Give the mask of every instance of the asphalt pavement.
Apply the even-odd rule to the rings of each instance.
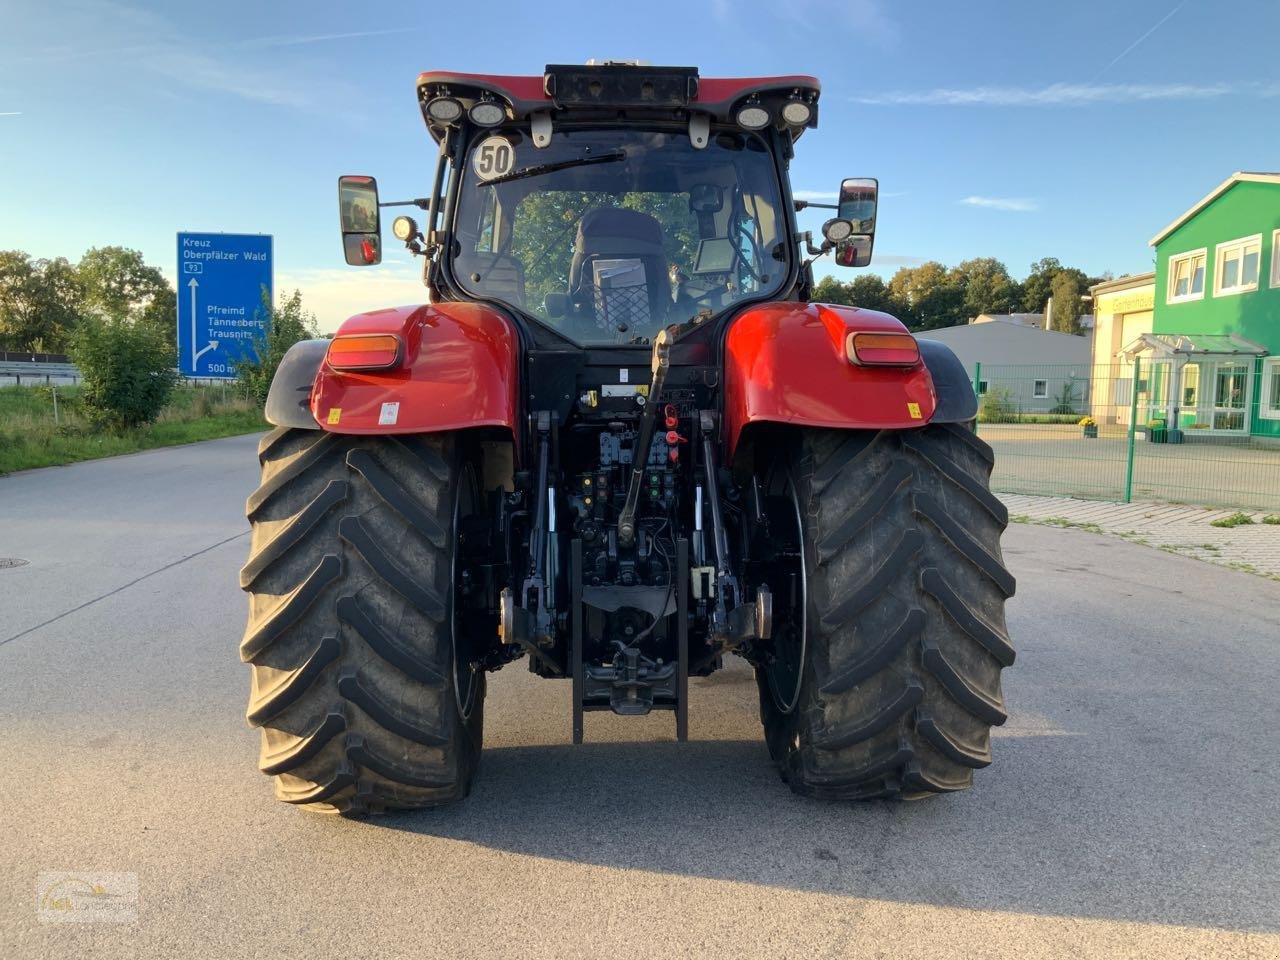
[[[1005,555],[1020,583],[1008,617],[1019,660],[1004,676],[1011,721],[996,734],[994,766],[979,772],[971,791],[908,804],[815,803],[792,796],[770,768],[760,734],[753,679],[742,664],[694,684],[690,743],[674,744],[671,714],[636,720],[588,714],[585,746],[571,747],[568,684],[534,679],[519,662],[492,678],[486,710],[486,750],[472,797],[453,808],[360,821],[312,815],[274,801],[268,779],[256,772],[257,736],[242,718],[250,679],[236,652],[247,605],[235,578],[248,546],[242,501],[256,483],[255,437],[243,437],[0,478],[0,556],[30,561],[0,573],[0,957],[680,957],[1280,957],[1280,583],[1087,532],[1018,525],[1005,534]],[[42,873],[100,871],[137,877],[136,920],[51,923],[40,911]]]

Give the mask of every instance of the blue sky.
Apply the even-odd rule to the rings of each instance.
[[[874,270],[887,276],[903,264],[996,255],[1020,278],[1032,260],[1050,254],[1093,273],[1150,270],[1149,238],[1234,170],[1280,170],[1280,4],[1270,0],[1040,3],[1029,0],[895,3],[884,0],[758,2],[647,0],[645,4],[484,2],[447,16],[444,3],[221,2],[204,4],[134,0],[0,0],[0,247],[76,259],[90,246],[114,243],[138,248],[172,277],[178,229],[274,234],[277,290],[298,286],[327,329],[355,310],[421,299],[421,285],[407,256],[367,271],[344,266],[336,228],[335,181],[339,173],[374,173],[386,198],[425,193],[434,157],[414,100],[413,80],[423,68],[537,74],[546,63],[611,57],[699,67],[704,76],[815,73],[823,83],[821,126],[802,140],[791,178],[800,195],[832,193],[842,176],[878,176],[883,190]]]

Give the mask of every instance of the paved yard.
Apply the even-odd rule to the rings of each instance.
[[[741,662],[694,685],[690,744],[672,743],[672,718],[588,715],[586,745],[569,745],[569,689],[514,665],[494,676],[486,706],[484,763],[472,797],[455,807],[361,822],[313,816],[276,802],[256,767],[257,736],[242,719],[250,680],[236,653],[246,607],[236,579],[247,548],[243,498],[256,482],[255,437],[242,437],[0,478],[0,554],[31,561],[0,572],[0,703],[6,731],[0,798],[6,829],[0,848],[0,958],[231,958],[306,955],[520,958],[680,957],[931,958],[1274,958],[1280,955],[1280,799],[1274,733],[1280,725],[1280,583],[1077,530],[1018,524],[1007,530],[1002,551],[1020,584],[1007,612],[1019,656],[1003,683],[1011,720],[995,732],[995,761],[966,792],[914,803],[829,804],[792,797],[769,766],[759,727],[755,680]],[[121,923],[41,923],[36,911],[42,871],[107,871],[136,877],[136,919]]]
[[[1280,580],[1280,525],[1263,524],[1264,513],[1158,503],[1115,503],[1071,498],[1002,494],[1001,498],[1009,508],[1011,517],[1022,521],[1077,528],[1119,536],[1134,542]],[[1212,523],[1237,513],[1244,512],[1254,522],[1232,527],[1215,527]]]
[[[1077,496],[1116,501],[1124,499],[1128,439],[1104,428],[1101,438],[1085,439],[1078,425],[979,424],[978,433],[996,452],[996,466],[991,483],[995,490],[1013,493]],[[1135,442],[1133,495],[1135,499],[1235,507],[1244,506],[1280,512],[1280,447],[1197,441],[1178,445],[1152,444],[1140,438]]]

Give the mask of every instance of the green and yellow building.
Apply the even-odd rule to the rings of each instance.
[[[1138,383],[1139,424],[1158,417],[1190,439],[1195,435],[1218,438],[1280,438],[1280,174],[1239,172],[1231,176],[1152,239],[1156,260],[1150,328],[1128,340],[1116,355],[1120,360],[1140,360]]]

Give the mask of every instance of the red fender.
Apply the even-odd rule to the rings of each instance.
[[[345,434],[399,434],[446,431],[471,427],[496,426],[514,430],[518,418],[519,340],[513,325],[504,315],[480,303],[449,303],[391,308],[356,315],[343,323],[335,335],[391,333],[401,336],[406,350],[400,367],[389,371],[339,372],[322,362],[310,395],[311,413],[323,430]]]
[[[933,416],[937,402],[932,379],[923,361],[911,367],[861,366],[850,363],[846,354],[846,336],[853,331],[905,332],[906,328],[894,317],[876,311],[819,303],[774,302],[747,309],[732,322],[725,340],[724,439],[728,461],[732,459],[743,430],[751,423],[770,422],[815,427],[865,429],[899,429],[923,426]]]

